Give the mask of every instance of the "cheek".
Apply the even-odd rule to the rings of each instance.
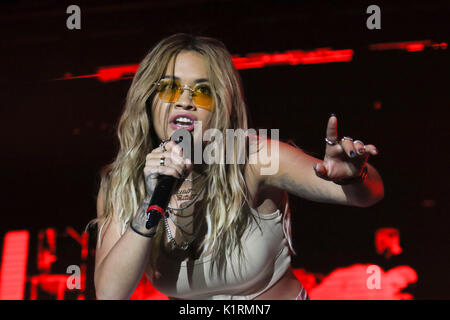
[[[203,130],[205,130],[211,127],[212,125],[213,113],[205,110],[202,110],[200,115],[199,118],[202,122]]]

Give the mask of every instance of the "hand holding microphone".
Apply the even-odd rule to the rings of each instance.
[[[146,157],[146,163],[144,168],[144,172],[147,195],[141,206],[137,215],[131,224],[131,228],[136,232],[147,237],[152,237],[172,195],[174,187],[179,179],[183,178],[189,174],[193,167],[190,157],[192,153],[192,136],[190,132],[184,129],[178,129],[172,136],[170,141],[153,150]]]
[[[192,165],[183,158],[183,154],[182,147],[173,141],[171,140],[163,144],[163,150],[160,146],[146,156],[146,163],[144,168],[144,172],[147,195],[152,195],[158,182],[159,177],[164,176],[170,176],[176,179],[180,179],[188,174],[192,168]]]

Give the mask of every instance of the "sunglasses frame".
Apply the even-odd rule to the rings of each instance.
[[[195,95],[194,97],[195,88],[199,86],[205,84],[199,83],[197,84],[192,88],[186,84],[182,86],[180,81],[171,79],[161,79],[160,81],[153,83],[155,85],[160,88],[162,80],[163,81],[171,81],[176,83],[180,86],[175,90],[180,91],[180,93],[176,100],[172,102],[161,98],[160,96],[160,99],[166,102],[173,103],[174,103],[179,100],[179,99],[185,90],[188,90],[190,93],[190,98],[196,107],[204,109],[212,112],[214,107],[213,108],[213,104],[209,107],[205,106],[201,106],[194,102]],[[158,93],[160,93],[159,90]]]

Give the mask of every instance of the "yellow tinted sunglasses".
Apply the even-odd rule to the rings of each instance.
[[[180,97],[183,91],[187,89],[190,93],[190,97],[195,106],[213,112],[213,101],[212,90],[210,86],[205,83],[201,83],[197,84],[192,88],[186,85],[182,86],[178,80],[172,79],[163,79],[158,82],[154,84],[157,86],[157,91],[160,99],[166,102],[173,103],[177,101]]]

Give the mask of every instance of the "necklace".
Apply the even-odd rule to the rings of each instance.
[[[202,188],[202,189],[189,204],[183,207],[177,208],[167,206],[166,213],[168,214],[163,217],[166,232],[168,241],[171,243],[174,248],[180,249],[184,251],[188,249],[191,244],[197,236],[200,229],[201,228],[197,228],[194,232],[190,234],[181,228],[187,226],[193,223],[194,218],[189,222],[185,224],[179,224],[174,221],[173,216],[188,217],[194,216],[195,212],[190,215],[178,215],[173,211],[181,211],[186,209],[193,205],[203,191],[205,187]],[[179,227],[180,231],[185,234],[192,235],[192,238],[188,241],[182,242],[180,245],[176,242],[170,230],[168,222],[167,216],[171,219],[176,226]]]
[[[174,238],[170,230],[170,228],[168,222],[167,217],[163,218],[167,236],[168,241],[171,243],[173,247],[184,251],[188,249],[197,236],[198,233],[200,229],[199,227],[193,234],[193,236],[189,241],[185,241],[180,244],[177,243]]]
[[[192,178],[186,178],[183,180],[187,181],[192,182],[196,180],[200,177],[204,175],[202,174],[200,174],[195,177],[191,179]]]
[[[174,214],[172,209],[171,208],[167,208],[166,213],[168,213],[168,215],[172,222],[184,232],[184,231],[182,228],[186,227],[193,223],[194,219],[191,219],[188,223],[182,224],[179,223],[175,221],[175,214]],[[189,217],[193,215],[187,216],[183,216],[177,215],[179,216],[184,218],[185,217]]]

